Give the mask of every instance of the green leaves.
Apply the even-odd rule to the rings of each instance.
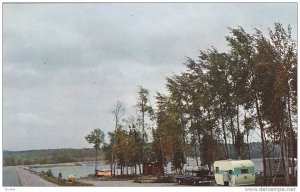
[[[260,126],[262,133],[262,141],[265,133],[271,134],[275,131],[279,132],[280,127],[286,125],[290,113],[296,114],[296,102],[297,94],[296,90],[297,68],[297,57],[296,44],[291,35],[291,29],[288,25],[287,31],[280,23],[275,23],[274,31],[270,29],[268,35],[256,28],[254,34],[247,33],[243,27],[229,28],[230,35],[225,37],[228,43],[229,52],[219,52],[216,48],[212,47],[206,50],[200,50],[198,60],[194,60],[188,57],[185,62],[186,71],[166,78],[167,95],[157,94],[156,98],[157,108],[156,114],[157,118],[158,131],[162,138],[167,133],[172,136],[173,141],[181,137],[183,143],[178,143],[182,150],[186,150],[185,145],[185,141],[190,142],[190,138],[195,138],[198,133],[198,136],[209,135],[220,143],[225,142],[225,149],[227,139],[231,140],[236,147],[235,154],[239,155],[244,142],[244,134],[249,134],[249,130]],[[249,117],[243,121],[242,117],[247,112],[252,111]],[[223,132],[214,135],[213,132],[218,131],[221,126]],[[263,121],[267,125],[277,126],[277,128],[268,127],[264,127]],[[176,135],[169,134],[172,130]],[[289,106],[292,110],[288,110]]]
[[[284,139],[284,143],[288,143],[288,139],[294,140],[293,136],[296,129],[295,123],[297,112],[297,57],[296,42],[292,39],[290,26],[287,30],[280,24],[275,22],[275,27],[266,33],[258,29],[252,34],[247,32],[243,27],[229,28],[229,35],[225,37],[228,44],[228,52],[219,52],[216,48],[212,47],[206,50],[200,50],[197,60],[187,57],[185,63],[186,71],[166,78],[166,84],[167,94],[157,93],[155,97],[156,101],[156,109],[152,108],[149,97],[149,90],[140,86],[138,90],[137,107],[140,114],[139,118],[142,129],[138,136],[134,133],[135,125],[130,125],[130,131],[120,134],[119,155],[123,149],[134,154],[142,154],[140,158],[144,160],[145,149],[147,145],[145,137],[145,118],[155,121],[157,127],[152,129],[152,148],[151,157],[163,162],[165,160],[172,161],[175,168],[180,168],[188,155],[200,155],[202,162],[210,164],[216,159],[241,157],[250,158],[250,153],[246,156],[242,152],[246,137],[249,142],[250,131],[259,127],[262,146],[262,155],[265,156],[264,143],[264,138],[271,135],[274,140],[279,138]],[[128,141],[134,141],[140,144],[141,151],[135,150],[136,144],[126,148]],[[132,157],[124,155],[128,161]],[[228,148],[229,144],[233,146]]]
[[[85,139],[86,139],[88,143],[93,144],[93,147],[96,149],[100,149],[100,145],[104,142],[104,138],[105,136],[102,130],[100,129],[94,129],[91,133],[86,136]]]

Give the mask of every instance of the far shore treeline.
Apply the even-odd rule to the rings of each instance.
[[[95,152],[93,148],[85,148],[81,149],[45,149],[37,150],[15,151],[11,151],[3,150],[3,165],[6,166],[27,165],[44,164],[54,164],[65,163],[78,162],[95,161]],[[250,143],[251,158],[262,158],[260,146],[261,146],[261,143]],[[275,145],[275,150],[274,157],[278,158],[280,150],[279,145]],[[103,151],[100,151],[98,158],[101,161],[105,161],[103,154]],[[229,145],[229,148],[233,148],[233,145]]]
[[[49,149],[37,150],[15,151],[10,151],[4,150],[3,153],[3,165],[6,166],[24,165],[45,164],[55,164],[60,163],[77,162],[90,161],[94,161],[95,157],[94,149],[92,148],[85,148],[83,149]]]

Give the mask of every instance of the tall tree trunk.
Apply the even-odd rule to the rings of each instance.
[[[128,168],[127,157],[126,159],[126,154],[123,156],[125,157],[124,160],[124,169],[123,167],[124,171],[124,175],[125,173],[125,168]]]
[[[286,185],[288,185],[290,184],[289,173],[289,166],[288,151],[286,137],[286,131],[283,119],[282,119],[280,123],[281,129],[281,136],[280,140],[282,152],[282,162],[284,174],[285,182]]]
[[[98,149],[99,148],[95,147],[95,152],[96,156],[95,163],[95,175],[97,172],[97,160],[98,152],[97,154],[98,150]]]
[[[257,93],[255,93],[255,103],[257,115],[259,125],[261,134],[262,151],[263,163],[263,168],[264,182],[264,186],[266,183],[266,163],[265,152],[265,148],[264,131],[264,126],[262,120],[262,118],[260,112],[258,101]]]
[[[236,113],[237,119],[237,130],[238,134],[240,134],[240,130],[239,119],[239,106],[237,103],[237,115]],[[238,157],[238,159],[241,159],[241,146],[238,146],[237,149],[236,153]]]
[[[225,155],[226,157],[224,158],[228,159],[229,157],[228,151],[227,140],[225,128],[225,121],[223,111],[222,105],[220,102],[221,116],[222,124],[223,136],[225,144]]]
[[[110,163],[111,175],[114,176],[113,171],[113,147],[111,147],[111,162]]]
[[[195,139],[194,150],[195,154],[196,164],[198,167],[198,160],[197,147],[196,133],[197,132],[194,132],[195,136],[194,135]]]
[[[251,160],[251,154],[250,149],[249,136],[249,130],[246,135],[247,137],[247,141],[248,155],[248,159]]]
[[[113,166],[113,170],[112,169],[111,167],[111,172],[113,171],[113,177],[115,177],[115,157],[113,147],[115,146],[115,142],[116,132],[118,124],[118,118],[119,117],[115,116],[115,129],[114,134],[112,140],[112,154],[111,161],[113,162],[111,162]]]
[[[271,163],[271,158],[270,157],[271,153],[270,149],[268,145],[268,142],[266,142],[266,147],[268,160],[269,167],[269,171],[271,175],[272,176],[273,176],[272,167],[273,167]],[[265,140],[266,141],[266,137]]]
[[[288,147],[288,143],[286,139],[284,139],[285,150],[284,154],[285,152],[285,180],[287,185],[290,185],[290,181],[289,170],[289,158],[288,151],[289,151]]]
[[[201,140],[200,130],[198,128],[197,132],[198,130],[198,135],[197,133],[198,138],[199,152],[200,161],[202,161],[203,157],[202,159],[203,156],[202,155]]]
[[[239,106],[238,103],[236,107],[237,107],[236,119],[237,118],[236,120],[237,124],[237,131],[239,132],[240,131],[239,118]]]
[[[289,160],[289,125],[285,126],[284,121],[283,119],[282,123],[283,121],[284,130],[283,128],[283,133],[284,135],[283,140],[285,147],[285,152],[284,150],[285,156],[285,180],[287,185],[290,185],[290,180],[289,169],[290,165]]]
[[[139,169],[139,175],[141,175],[142,174],[141,169],[141,165],[140,161],[138,165]]]
[[[213,129],[213,124],[211,122],[211,115],[209,107],[207,110],[208,116],[209,128],[211,137],[214,138]],[[200,146],[201,148],[200,143],[200,134],[199,137],[199,149],[201,149]],[[201,152],[199,155],[200,159],[201,160],[202,160],[201,156]]]
[[[160,134],[159,136],[160,143],[161,153],[162,161],[163,169],[164,171],[164,159],[163,148]]]
[[[209,129],[212,137],[213,139],[213,127],[211,125],[211,118],[210,109],[207,109],[208,117],[209,125],[210,125]]]
[[[272,142],[273,146],[273,157],[272,155],[273,162],[275,159],[275,153],[276,149],[275,151],[275,145],[276,145],[274,141],[275,141],[276,136],[274,132],[274,137],[273,135],[274,138]],[[280,160],[280,159],[279,158],[279,160]]]
[[[142,107],[143,105],[142,110],[142,165],[144,162],[144,151],[145,135],[145,105],[142,100]],[[144,169],[142,172],[144,173]]]
[[[280,140],[281,140],[280,144],[281,142],[281,158],[282,156],[281,162],[283,169],[285,181],[285,184],[289,185],[288,170],[287,168],[288,166],[286,158],[286,148],[285,148],[286,146],[284,140],[282,135]]]
[[[114,175],[115,177],[116,173],[116,162],[114,161],[113,163]]]
[[[180,117],[181,121],[180,126],[181,124],[182,138],[182,143],[183,141],[182,146],[183,158],[184,158],[181,163],[186,163],[186,157],[187,159],[186,154],[186,142],[185,138],[186,140],[185,136],[186,138],[185,131],[185,126],[183,122],[183,114],[181,113]]]
[[[232,143],[234,147],[235,145],[235,139],[236,135],[235,132],[233,118],[231,114],[230,117],[230,124],[232,139]],[[239,154],[237,152],[237,150],[235,154]]]
[[[292,159],[291,163],[292,169],[292,179],[293,183],[295,179],[295,165],[296,167],[295,162],[295,158],[294,149],[295,143],[294,145],[295,141],[295,138],[293,129],[291,130],[290,131],[290,154],[291,154],[290,156]]]
[[[247,144],[248,154],[248,159],[251,160],[251,158],[250,145],[249,141],[250,127],[245,127],[246,135]],[[247,118],[246,114],[245,112],[244,120],[248,119]]]
[[[290,156],[292,160],[291,165],[292,169],[291,172],[292,170],[291,177],[292,181],[294,181],[295,175],[294,176],[295,172],[295,162],[294,157],[295,159],[294,148],[294,133],[293,128],[291,115],[290,98],[290,90],[288,86],[288,92],[287,103],[288,111],[289,127],[289,136],[290,140],[289,138],[290,143],[289,141],[290,147]]]

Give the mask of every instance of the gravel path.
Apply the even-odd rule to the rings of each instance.
[[[11,167],[4,167],[3,170],[3,185],[6,186],[18,186],[15,181],[10,181],[10,179],[16,179],[21,185],[22,186],[31,186],[29,187],[36,186],[42,187],[45,186],[58,186],[45,180],[41,178],[37,175],[34,173],[17,166],[13,166]],[[6,177],[6,175],[13,175],[13,178],[12,176]]]

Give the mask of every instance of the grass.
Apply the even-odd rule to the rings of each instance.
[[[60,186],[94,186],[91,184],[85,183],[76,181],[76,180],[71,181],[73,182],[69,182],[65,179],[59,179],[55,177],[47,175],[48,174],[43,173],[39,173],[39,176],[44,179],[52,183],[56,184]]]

